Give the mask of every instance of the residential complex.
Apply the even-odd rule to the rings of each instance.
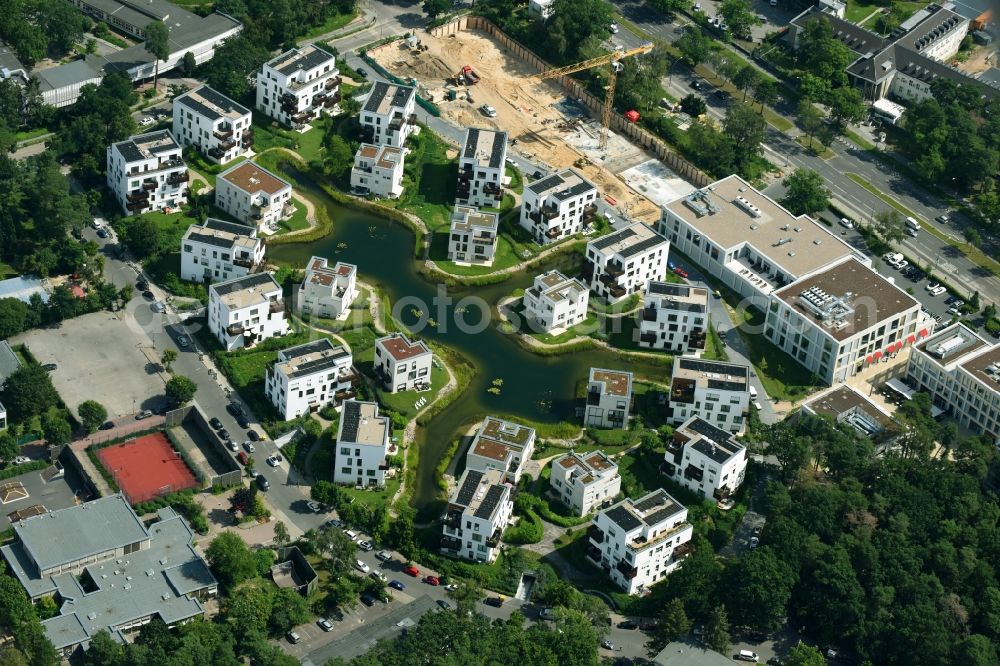
[[[689,553],[693,527],[687,521],[687,509],[663,490],[658,489],[638,499],[627,498],[599,513],[588,530],[587,558],[606,573],[614,583],[629,594],[637,594],[663,579],[678,568]]]
[[[209,329],[227,351],[251,346],[263,340],[284,335],[289,332],[281,286],[270,273],[255,273],[209,285],[208,322]]]
[[[358,294],[356,283],[357,277],[357,269],[356,265],[338,262],[331,268],[326,258],[313,256],[306,266],[303,282],[296,288],[293,299],[293,305],[295,312],[301,315],[331,319],[337,319],[347,313]]]
[[[213,162],[223,164],[251,152],[253,142],[253,131],[251,127],[251,111],[207,86],[202,86],[176,97],[173,102],[173,135],[182,146],[192,146]]]
[[[262,231],[267,230],[274,231],[279,222],[293,213],[291,185],[260,166],[248,160],[234,166],[221,173],[216,179],[215,200],[217,206],[243,223],[253,226]]]
[[[551,270],[535,277],[533,286],[526,290],[523,297],[524,314],[530,326],[537,331],[551,332],[565,330],[586,320],[589,298],[589,290],[578,278],[568,278],[557,270]]]
[[[584,516],[603,508],[612,502],[620,492],[621,480],[617,464],[601,450],[587,453],[579,453],[571,452],[555,458],[551,464],[550,488],[568,508],[574,511],[575,515]]]
[[[639,320],[639,346],[661,350],[681,355],[698,357],[704,352],[707,331],[710,325],[708,310],[708,291],[704,288],[653,280],[647,283],[644,298],[644,304]]]
[[[430,389],[431,383],[431,370],[433,354],[423,341],[410,342],[406,336],[397,333],[377,339],[375,345],[374,369],[375,373],[387,391],[393,393],[401,391]]]
[[[58,614],[41,622],[46,637],[64,657],[87,645],[99,631],[106,630],[120,643],[157,617],[169,628],[205,615],[202,601],[217,596],[217,582],[204,559],[194,548],[194,534],[184,518],[168,507],[159,510],[155,521],[147,526],[141,521],[120,493],[66,508],[19,520],[12,525],[14,540],[0,549],[9,571],[34,602],[49,597],[60,603]]]
[[[348,400],[343,403],[338,428],[334,469],[334,482],[348,485],[381,487],[385,485],[385,479],[389,466],[387,457],[390,449],[389,439],[392,427],[388,416],[380,416],[377,403]]]
[[[459,170],[456,196],[458,204],[472,206],[479,208],[489,207],[499,208],[503,195],[503,182],[505,175],[507,148],[507,133],[488,129],[468,128],[466,132],[459,158]]]
[[[709,499],[724,499],[735,493],[744,480],[747,463],[746,447],[738,443],[730,432],[719,428],[698,416],[693,416],[675,429],[672,440],[668,443],[664,458],[663,470],[666,475],[689,490]]]
[[[369,194],[384,198],[398,198],[403,192],[402,182],[404,167],[404,157],[402,149],[386,145],[380,146],[363,142],[356,152],[350,178],[351,191],[361,194]]]
[[[596,202],[598,195],[596,187],[573,169],[565,169],[557,173],[536,180],[524,188],[520,219],[521,226],[531,233],[540,246],[583,231],[596,214]]]
[[[892,355],[899,351],[924,323],[920,303],[897,286],[855,259],[850,258],[832,267],[799,280],[773,294],[767,315],[765,334],[776,346],[785,351],[827,384],[842,382],[878,358],[873,355]]]
[[[617,302],[643,289],[650,280],[662,280],[666,275],[670,243],[645,224],[637,223],[591,241],[587,244],[585,274],[589,275],[590,288],[597,295],[612,303]]]
[[[178,208],[186,201],[189,177],[187,167],[182,157],[182,148],[168,131],[163,130],[134,136],[127,140],[115,143],[107,148],[107,184],[126,215],[135,215],[152,211],[160,211]]]
[[[750,399],[749,366],[740,364],[685,357],[674,357],[671,384],[667,412],[669,422],[680,425],[694,416],[698,416],[720,429],[732,433],[742,432],[745,423],[744,414],[748,411]]]
[[[353,358],[351,352],[343,346],[334,345],[327,337],[279,351],[277,360],[268,367],[265,382],[265,393],[284,420],[290,420],[309,413],[317,411],[330,404],[334,404],[353,394],[353,383],[357,378],[353,370]]]
[[[264,244],[258,237],[254,228],[209,217],[203,224],[192,224],[185,233],[181,243],[181,280],[206,283],[244,276],[257,270],[262,266],[265,254]]]
[[[492,266],[497,246],[499,218],[496,213],[479,211],[476,207],[456,205],[452,214],[448,247],[448,259],[457,263]]]
[[[341,80],[339,70],[335,67],[336,57],[318,45],[311,44],[300,48],[293,48],[265,63],[257,75],[256,90],[256,107],[266,115],[286,126],[299,129],[318,117],[324,109],[330,114],[341,98],[339,87]]]
[[[535,429],[489,415],[480,426],[469,447],[466,457],[466,468],[486,472],[490,470],[498,470],[504,474],[505,481],[517,485],[525,465],[532,457],[536,435]]]
[[[443,519],[443,534],[440,546],[440,553],[475,561],[492,563],[499,553],[503,533],[510,521],[513,512],[512,487],[503,481],[503,473],[497,470],[481,471],[467,469],[462,475],[454,492],[450,498]]]
[[[535,283],[524,292],[524,315],[533,329],[546,332],[559,331],[575,326],[587,318],[587,304],[590,300],[590,292],[585,285],[576,278],[569,278],[556,270],[551,270],[535,277]]]
[[[416,93],[415,88],[380,81],[376,81],[362,108],[359,119],[364,140],[375,145],[402,148],[406,140],[417,128],[415,113]]]
[[[664,206],[658,228],[673,246],[730,289],[762,311],[766,311],[771,293],[803,277],[852,256],[869,265],[871,261],[807,216],[795,216],[738,176],[731,175]]]
[[[632,383],[633,377],[631,372],[591,368],[589,375],[584,421],[585,428],[627,428],[632,398]]]

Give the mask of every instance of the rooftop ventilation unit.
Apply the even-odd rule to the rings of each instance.
[[[789,237],[785,237],[780,239],[773,244],[773,247],[778,247],[788,243],[792,242],[792,239]]]
[[[961,334],[957,333],[933,347],[930,351],[932,355],[938,358],[942,358],[961,347],[966,341],[965,337]]]
[[[749,200],[742,196],[737,196],[734,201],[734,204],[755,218],[761,217],[762,214],[759,208],[750,202]]]

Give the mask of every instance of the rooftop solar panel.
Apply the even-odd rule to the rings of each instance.
[[[348,401],[343,404],[341,419],[342,424],[341,428],[341,440],[353,442],[356,441],[361,418],[360,411],[360,404],[354,401]]]
[[[666,239],[658,235],[644,239],[628,247],[623,249],[620,253],[622,257],[627,258],[636,255],[663,244],[667,243]]]
[[[634,508],[638,511],[643,512],[649,511],[651,509],[664,504],[670,499],[663,490],[659,490],[644,498],[634,504]]]
[[[493,485],[488,490],[486,495],[480,504],[474,515],[478,518],[488,519],[492,516],[496,508],[501,501],[505,493],[504,486]]]
[[[608,518],[627,532],[639,527],[641,523],[629,510],[620,505],[607,510],[607,514]]]
[[[456,503],[467,507],[471,502],[480,483],[484,475],[482,472],[474,470],[468,470],[464,481],[456,497]]]

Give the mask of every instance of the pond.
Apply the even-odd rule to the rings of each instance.
[[[490,313],[498,301],[516,289],[530,286],[534,276],[549,267],[534,267],[530,273],[520,272],[500,284],[447,290],[441,285],[431,283],[417,271],[417,262],[413,257],[415,235],[404,225],[340,205],[318,189],[310,188],[313,198],[326,206],[334,224],[332,234],[315,242],[274,246],[268,250],[268,259],[301,267],[314,255],[358,265],[360,279],[380,286],[390,297],[394,312],[405,327],[428,339],[457,351],[473,364],[477,372],[467,390],[417,434],[417,445],[422,447],[412,498],[423,519],[435,518],[441,496],[434,477],[436,467],[460,432],[473,422],[491,414],[545,423],[575,419],[575,397],[579,383],[586,382],[590,366],[629,369],[642,376],[664,376],[663,366],[623,360],[611,351],[595,350],[545,357],[525,351],[512,336],[499,331],[499,322]],[[415,315],[415,309],[436,320],[436,326],[422,325]],[[497,378],[504,382],[498,395],[488,392]],[[301,174],[294,174],[301,187],[308,182]]]

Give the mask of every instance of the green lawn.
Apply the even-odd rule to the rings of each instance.
[[[505,174],[511,178],[510,182],[508,186],[511,191],[517,194],[522,194],[524,185],[521,172],[516,168],[512,166],[507,166],[506,169]]]
[[[295,212],[289,219],[280,221],[279,226],[280,230],[274,235],[280,235],[295,231],[299,231],[309,227],[309,223],[307,219],[307,211],[305,206],[298,200],[292,198],[292,204],[295,208]]]
[[[241,163],[247,159],[245,156],[240,156],[233,160],[224,164],[216,164],[209,161],[196,151],[189,151],[185,158],[188,167],[193,170],[210,184],[213,188],[215,187],[217,175],[228,169]]]
[[[387,408],[399,413],[409,419],[414,418],[419,410],[413,406],[421,397],[426,398],[427,404],[433,402],[441,388],[448,382],[448,375],[446,371],[434,364],[431,371],[431,390],[422,392],[410,391],[391,393],[379,390],[378,392],[379,402]]]
[[[808,150],[814,155],[824,160],[827,160],[835,157],[835,153],[829,148],[823,145],[820,141],[815,138],[811,140],[805,135],[799,135],[794,139],[797,143]]]
[[[878,11],[884,6],[876,2],[868,0],[848,0],[844,18],[852,22],[857,23],[864,20],[874,12]],[[900,16],[904,20],[919,10],[927,6],[928,2],[904,2],[895,2],[893,5],[904,13]]]
[[[748,334],[740,327],[739,332],[747,351],[748,358],[754,366],[767,394],[773,399],[794,401],[805,398],[817,385],[814,375],[791,356],[779,349],[762,334]],[[764,314],[748,311],[747,322],[754,331],[763,331]]]
[[[327,33],[340,29],[352,21],[357,15],[356,10],[345,14],[339,14],[329,17],[323,24],[309,29],[299,40],[300,43],[307,42]]]
[[[493,263],[489,266],[481,265],[461,265],[447,259],[449,229],[439,229],[433,235],[431,243],[430,258],[435,261],[436,265],[444,271],[451,274],[461,276],[476,276],[489,274],[515,265],[522,260],[514,253],[514,246],[510,239],[504,234],[500,235],[497,240],[496,250]]]
[[[729,359],[715,326],[710,326],[706,338],[706,346],[702,357],[708,360],[728,361]]]
[[[274,148],[286,148],[298,152],[307,163],[317,160],[321,157],[323,138],[331,121],[329,117],[323,116],[310,122],[311,129],[303,133],[292,131],[281,127],[265,116],[254,113],[254,151],[259,154]]]
[[[449,228],[455,201],[457,174],[457,160],[447,156],[449,145],[426,127],[422,127],[419,135],[410,138],[411,151],[406,160],[403,183],[405,190],[399,199],[379,202],[384,205],[409,212],[421,218],[432,232],[441,227]]]

